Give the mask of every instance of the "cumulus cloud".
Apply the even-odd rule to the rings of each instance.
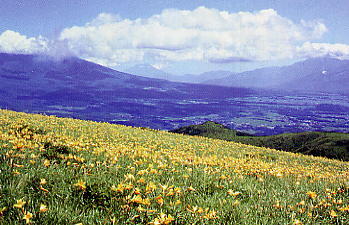
[[[349,45],[343,44],[338,44],[320,43],[316,43],[306,42],[301,46],[297,48],[297,53],[298,51],[299,56],[307,58],[310,57],[321,57],[326,56],[333,57],[341,59],[349,59]]]
[[[304,57],[330,56],[344,58],[349,56],[349,46],[342,44],[315,43],[314,41],[320,39],[327,30],[326,26],[320,21],[316,20],[295,22],[278,14],[275,10],[269,9],[252,12],[238,12],[234,13],[202,7],[191,10],[166,9],[160,13],[147,18],[132,19],[124,19],[117,15],[101,13],[96,18],[82,26],[75,26],[64,29],[56,40],[51,40],[41,37],[27,37],[16,32],[8,30],[0,34],[0,52],[36,54],[43,53],[60,58],[73,55],[104,65],[114,67],[126,63],[141,63],[148,62],[154,65],[165,65],[174,61],[197,60],[215,63],[223,63],[246,62],[262,60],[269,60],[292,59]]]
[[[224,58],[213,58],[209,59],[210,62],[215,63],[221,64],[237,62],[251,62],[252,60],[246,58],[238,57],[226,57]]]
[[[294,57],[297,52],[296,45],[319,38],[327,31],[326,25],[318,21],[301,21],[297,23],[279,15],[275,10],[269,9],[256,12],[244,12],[232,13],[203,7],[191,10],[166,9],[159,14],[143,19],[123,19],[116,15],[102,13],[95,19],[84,26],[77,26],[64,29],[60,36],[60,40],[67,41],[70,49],[78,55],[88,59],[97,59],[105,65],[123,63],[133,61],[142,61],[146,57],[156,60],[169,61],[192,60],[204,60],[212,62],[226,63],[236,61],[285,59]]]
[[[38,54],[47,51],[48,47],[48,40],[40,36],[35,38],[33,37],[28,38],[24,35],[21,35],[20,33],[9,30],[5,30],[0,36],[0,52],[10,53],[27,54]]]
[[[70,50],[66,42],[58,40],[50,40],[41,36],[35,37],[28,37],[17,32],[9,30],[5,30],[0,36],[0,52],[4,53],[23,54],[30,54],[45,55],[50,57],[56,60],[60,60],[68,56],[72,56],[74,54]]]

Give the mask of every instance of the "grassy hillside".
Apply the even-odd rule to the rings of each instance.
[[[349,161],[349,134],[341,133],[311,132],[297,133],[293,133],[270,136],[253,136],[230,129],[220,124],[211,121],[198,125],[192,125],[184,127],[171,131],[171,132],[184,134],[201,136],[224,140],[233,141],[256,146],[265,147],[286,151],[299,153],[316,156],[322,156],[334,159],[338,159],[346,161]]]
[[[291,153],[202,137],[195,137],[152,130],[85,121],[19,113],[1,110],[0,118],[0,224],[196,224],[349,224],[349,163],[323,158]]]

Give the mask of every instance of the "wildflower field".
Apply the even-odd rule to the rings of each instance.
[[[147,129],[39,115],[0,110],[0,224],[185,224],[349,224],[349,163],[317,157],[308,156],[202,137],[194,137]]]

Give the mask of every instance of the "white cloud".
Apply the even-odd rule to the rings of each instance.
[[[188,10],[167,9],[158,14],[148,18],[131,20],[127,19],[122,19],[118,16],[104,13],[84,26],[77,26],[64,29],[60,36],[60,40],[65,40],[72,51],[83,58],[92,59],[97,59],[105,65],[115,65],[121,63],[144,60],[144,58],[150,58],[156,61],[201,60],[227,62],[234,59],[265,60],[292,58],[297,54],[297,46],[305,42],[320,38],[327,30],[325,25],[318,21],[301,21],[297,23],[279,15],[275,10],[269,9],[256,12],[243,12],[233,13],[200,7],[192,11]]]
[[[343,44],[339,44],[319,43],[314,43],[306,42],[301,46],[297,48],[297,49],[299,56],[304,57],[317,57],[328,56],[337,58],[342,59],[349,59],[349,45]]]
[[[50,40],[41,36],[35,37],[28,37],[17,32],[9,30],[7,30],[0,34],[0,52],[4,53],[23,54],[37,54],[49,56],[55,60],[60,60],[68,56],[74,55],[68,46],[66,41],[54,40]]]
[[[21,35],[20,33],[9,30],[5,30],[0,36],[0,52],[11,53],[32,54],[36,54],[45,52],[48,48],[48,40],[40,36],[35,38],[33,37],[28,38],[24,35]]]
[[[154,63],[156,64],[151,64],[151,66],[159,70],[160,70],[166,67],[167,65],[168,64],[160,63]]]
[[[349,45],[340,44],[314,43],[314,40],[320,39],[327,30],[326,26],[318,20],[308,21],[302,20],[298,23],[281,16],[274,9],[268,9],[255,12],[239,12],[235,13],[202,7],[192,10],[165,9],[159,14],[147,18],[131,20],[121,18],[120,16],[106,13],[99,14],[96,18],[82,26],[76,26],[64,29],[59,36],[58,40],[51,40],[41,37],[27,37],[16,32],[8,30],[0,34],[0,52],[36,54],[42,53],[61,58],[72,54],[97,63],[113,67],[126,63],[142,63],[146,62],[155,65],[166,65],[170,62],[176,61],[197,60],[215,63],[245,62],[256,60],[269,60],[292,59],[304,57],[314,57],[327,55],[342,58],[349,57]]]

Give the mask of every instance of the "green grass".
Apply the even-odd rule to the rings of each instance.
[[[186,126],[172,131],[170,132],[201,136],[218,139],[243,143],[256,146],[266,147],[291,152],[300,153],[309,155],[320,156],[347,161],[349,161],[349,134],[343,133],[315,132],[291,133],[269,136],[254,136],[250,135],[230,129],[220,124],[210,121],[202,124]]]
[[[345,162],[266,149],[230,142],[200,137],[194,137],[160,131],[84,121],[4,111],[0,111],[0,224],[25,224],[24,215],[30,212],[33,216],[27,221],[32,224],[222,224],[318,224],[349,224],[349,164]],[[21,208],[14,207],[19,199],[26,202]],[[40,212],[40,204],[46,205],[48,210]],[[313,191],[317,196],[309,197]]]

